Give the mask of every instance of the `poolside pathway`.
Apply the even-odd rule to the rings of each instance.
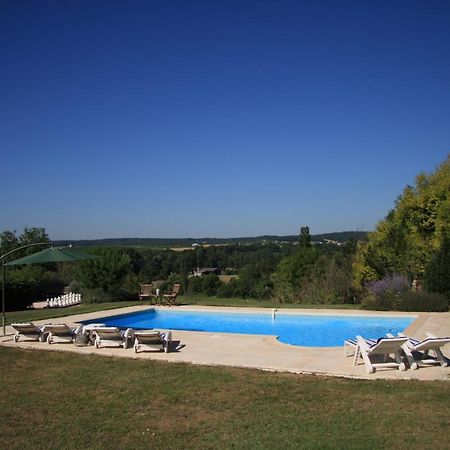
[[[173,340],[180,343],[178,351],[170,353],[143,352],[136,355],[132,349],[112,348],[78,347],[68,344],[51,344],[23,341],[16,344],[13,340],[13,329],[7,326],[7,335],[0,338],[0,343],[5,346],[73,352],[83,354],[96,354],[108,356],[160,360],[171,362],[240,367],[287,372],[368,379],[389,379],[450,380],[450,367],[431,366],[403,372],[391,369],[379,370],[373,374],[367,374],[363,364],[353,367],[353,358],[344,356],[343,347],[334,348],[313,348],[292,346],[278,342],[275,336],[248,335],[182,331],[172,331]],[[416,313],[417,319],[406,329],[407,334],[422,338],[427,331],[440,336],[450,336],[450,313]],[[39,326],[48,323],[66,323],[74,326],[81,321],[97,319],[103,317],[123,314],[150,308],[145,306],[139,306],[71,316],[51,320],[35,321]],[[386,313],[339,310],[302,310],[285,311],[290,314],[367,315],[386,315]],[[223,308],[186,306],[180,309],[217,311]],[[450,356],[450,344],[443,348],[445,356]],[[267,309],[255,309],[250,311],[270,313]],[[226,311],[239,310],[239,308],[225,308]],[[391,313],[395,315],[407,315],[407,313]]]

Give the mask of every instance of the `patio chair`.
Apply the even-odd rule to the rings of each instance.
[[[377,368],[396,368],[400,370],[406,370],[406,366],[402,360],[400,350],[401,352],[401,346],[407,342],[408,338],[406,337],[396,337],[392,338],[388,337],[384,337],[377,340],[369,339],[365,339],[360,336],[356,337],[357,344],[354,356],[353,366],[356,366],[359,356],[363,359],[367,372],[371,373],[375,372]],[[375,362],[370,358],[379,356],[383,357],[383,362]],[[394,355],[395,362],[387,362],[386,359],[390,354]]]
[[[177,284],[179,283],[175,284],[174,285],[171,292],[169,293],[163,294],[163,297],[166,303],[170,306],[174,305],[176,299],[181,288],[181,284]]]
[[[139,299],[140,300],[142,301],[148,299],[153,299],[155,296],[153,286],[152,284],[140,284]]]
[[[14,329],[16,331],[14,337],[14,341],[17,342],[19,341],[19,338],[26,338],[24,339],[39,341],[43,336],[42,329],[31,322],[25,323],[12,323],[11,325]]]
[[[430,333],[426,333],[427,335],[426,339],[421,340],[409,337],[407,341],[401,346],[405,354],[411,369],[419,369],[419,362],[426,364],[439,364],[443,367],[448,366],[448,361],[442,353],[441,348],[445,345],[450,343],[450,337],[437,337]],[[430,350],[436,354],[434,358],[429,355]],[[398,332],[398,336],[407,337],[403,334]]]
[[[94,329],[95,337],[95,344],[96,348],[103,347],[123,347],[124,349],[128,348],[129,344],[133,337],[134,333],[133,329],[129,327],[126,331],[122,331],[116,327],[98,327]]]
[[[46,340],[48,344],[57,343],[72,343],[74,340],[77,330],[78,329],[71,328],[65,324],[46,324],[42,329],[43,334],[48,336]]]
[[[141,330],[133,332],[135,337],[134,344],[134,350],[136,354],[140,349],[156,350],[160,351],[161,350],[166,353],[170,352],[170,349],[172,341],[172,336],[170,331],[166,333],[161,333],[155,330]]]

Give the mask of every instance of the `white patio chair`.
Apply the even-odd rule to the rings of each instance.
[[[167,354],[170,350],[172,340],[172,336],[170,331],[166,333],[161,333],[155,330],[140,330],[134,332],[134,349],[135,353],[142,349],[163,351]]]
[[[412,369],[419,369],[419,362],[426,364],[439,364],[443,367],[448,366],[448,361],[442,353],[441,348],[445,345],[450,343],[450,337],[437,337],[430,333],[426,333],[427,335],[426,339],[421,340],[409,337],[407,341],[401,346],[405,354],[409,364]],[[434,358],[429,355],[430,350],[436,354]],[[398,332],[398,336],[407,337],[403,334]]]
[[[134,335],[134,332],[132,328],[128,328],[125,332],[116,327],[98,327],[94,329],[95,337],[95,344],[96,348],[103,347],[114,347],[118,346],[127,349],[129,343],[132,339]]]
[[[396,368],[400,370],[406,370],[406,366],[402,360],[401,355],[401,346],[407,342],[408,338],[404,337],[396,337],[392,338],[388,337],[384,337],[377,340],[367,339],[367,340],[360,336],[356,336],[357,345],[354,357],[353,365],[356,366],[359,356],[363,359],[367,372],[371,373],[375,372],[377,368]],[[383,362],[375,362],[370,359],[374,356],[380,356],[383,358]],[[387,358],[390,354],[394,355],[395,362],[387,362]]]
[[[21,337],[28,340],[33,340],[37,341],[42,339],[43,333],[42,329],[31,322],[25,323],[12,323],[11,326],[15,329],[14,342],[18,342]]]
[[[78,330],[78,329],[71,328],[65,324],[47,324],[42,328],[42,332],[47,335],[47,340],[48,344],[57,343],[72,343]]]

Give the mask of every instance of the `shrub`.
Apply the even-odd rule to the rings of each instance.
[[[274,284],[274,288],[273,295],[276,301],[280,303],[295,303],[295,295],[292,286],[289,282],[277,279],[275,279]]]
[[[434,312],[444,312],[448,311],[449,305],[449,301],[445,295],[438,293],[433,293],[421,290],[423,291],[406,291],[398,300],[398,302],[395,306],[398,311],[414,311],[419,312],[423,311]]]
[[[200,293],[204,294],[208,296],[215,296],[218,290],[222,283],[217,275],[209,274],[211,275],[207,275],[199,277],[193,277],[189,279],[190,287],[193,293]]]
[[[5,306],[7,310],[23,310],[30,306],[34,302],[47,300],[46,298],[62,294],[64,292],[65,282],[61,277],[59,272],[46,270],[47,266],[35,264],[16,267],[7,268],[5,275],[5,292],[6,304]]]
[[[236,296],[237,285],[237,281],[236,279],[232,279],[227,283],[222,282],[220,286],[218,287],[217,292],[217,296],[219,297],[226,298],[230,298]]]
[[[95,288],[93,289],[82,289],[81,293],[82,297],[82,303],[90,304],[93,303],[103,303],[112,301],[114,299],[110,294],[105,292],[102,288]]]
[[[69,292],[77,293],[81,293],[82,287],[81,283],[76,280],[72,280],[69,285],[68,287]]]
[[[398,293],[403,292],[407,290],[411,287],[409,280],[405,276],[397,274],[393,274],[386,277],[380,280],[370,281],[372,282],[367,283],[366,287],[368,291],[376,295],[380,295],[388,293]]]
[[[436,292],[444,294],[450,299],[450,237],[445,236],[438,252],[433,255],[431,260],[425,270],[424,277],[424,287],[431,292]]]
[[[384,293],[378,294],[371,293],[363,300],[362,305],[363,309],[378,310],[393,310],[400,311],[423,312],[444,312],[448,311],[449,305],[449,301],[445,295],[437,293],[432,293],[425,291],[412,291],[411,290],[398,293]]]

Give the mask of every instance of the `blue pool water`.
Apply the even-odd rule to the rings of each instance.
[[[342,346],[345,339],[352,338],[360,334],[366,338],[377,338],[389,333],[395,334],[405,330],[415,317],[395,317],[381,316],[377,317],[357,316],[294,315],[277,312],[274,320],[270,313],[266,314],[215,312],[172,311],[163,310],[145,310],[147,311],[97,319],[85,322],[100,322],[110,326],[116,326],[120,328],[149,329],[164,329],[208,332],[271,335],[278,336],[279,341],[292,345],[314,347],[327,347]]]

